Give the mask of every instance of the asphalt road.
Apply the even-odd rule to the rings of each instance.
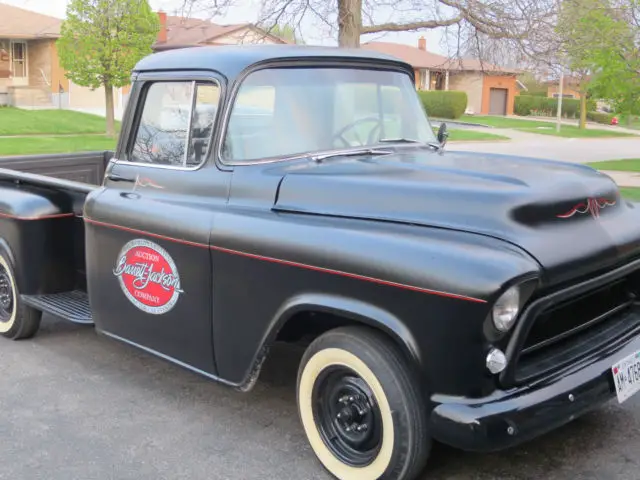
[[[287,347],[274,352],[253,392],[244,395],[113,340],[96,335],[92,329],[46,318],[36,339],[17,342],[0,339],[0,479],[25,480],[180,479],[305,480],[329,478],[316,461],[306,443],[296,415],[294,388],[296,365],[300,353]],[[605,407],[527,445],[499,454],[484,455],[463,453],[437,445],[423,479],[640,479],[640,396],[620,405],[614,400]]]

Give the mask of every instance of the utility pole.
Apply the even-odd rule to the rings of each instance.
[[[556,132],[560,132],[561,125],[562,111],[563,90],[564,76],[564,71],[562,66],[560,72],[560,77],[558,95],[557,119],[556,122]]]

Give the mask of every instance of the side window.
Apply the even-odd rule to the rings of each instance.
[[[200,165],[204,160],[210,144],[219,98],[219,87],[211,83],[187,82],[156,82],[149,85],[143,100],[143,109],[137,127],[133,144],[128,155],[129,161],[149,164],[191,167]]]

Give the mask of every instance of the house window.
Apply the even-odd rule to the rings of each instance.
[[[12,67],[13,77],[23,78],[27,76],[27,65],[26,61],[27,47],[26,42],[20,41],[12,41],[11,46]]]

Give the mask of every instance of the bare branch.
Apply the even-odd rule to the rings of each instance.
[[[453,25],[459,23],[462,19],[462,17],[458,16],[445,20],[435,20],[421,21],[402,24],[396,23],[387,23],[376,25],[363,26],[361,29],[361,34],[385,32],[389,32],[412,31],[422,29],[431,29]]]

